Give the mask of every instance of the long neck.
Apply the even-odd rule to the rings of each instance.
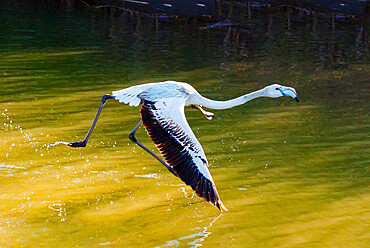
[[[203,105],[205,107],[213,109],[226,109],[241,105],[247,102],[256,98],[265,96],[264,91],[264,89],[262,89],[230,100],[224,101],[217,101],[208,99],[200,95],[198,95],[197,104]]]

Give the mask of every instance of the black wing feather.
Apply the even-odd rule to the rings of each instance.
[[[148,134],[169,165],[173,168],[178,177],[188,185],[191,186],[198,196],[204,199],[220,209],[220,204],[222,205],[216,188],[213,182],[207,178],[200,172],[195,163],[193,157],[190,153],[178,140],[183,140],[186,142],[192,142],[191,140],[182,129],[182,128],[175,123],[167,124],[163,124],[164,120],[157,116],[155,114],[153,110],[157,110],[154,102],[144,101],[140,111],[144,126]]]

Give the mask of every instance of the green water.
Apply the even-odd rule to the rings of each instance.
[[[257,14],[245,19],[245,28],[206,28],[206,23],[157,21],[94,9],[48,4],[5,1],[0,8],[0,247],[262,247],[370,247],[369,106],[370,73],[367,42],[361,32],[361,25],[354,20],[333,22],[324,18],[292,21],[288,24],[283,13]],[[204,96],[214,99],[229,99],[276,82],[295,87],[301,99],[300,104],[289,98],[258,99],[233,109],[213,111],[216,117],[210,122],[194,108],[186,110],[187,119],[202,144],[211,165],[210,169],[222,200],[229,211],[221,213],[214,207],[200,199],[185,185],[166,170],[163,166],[128,139],[128,135],[140,119],[139,110],[114,101],[108,101],[87,147],[75,149],[59,144],[55,145],[57,141],[78,141],[84,138],[104,94],[133,85],[170,79],[189,82]],[[137,133],[138,140],[154,150],[154,146],[142,128]]]

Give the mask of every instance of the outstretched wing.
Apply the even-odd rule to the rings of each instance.
[[[132,86],[118,91],[111,92],[117,101],[122,102],[131,106],[138,106],[143,100],[150,101],[166,100],[170,98],[177,98],[184,99],[188,97],[190,93],[191,86],[185,83],[178,82],[174,81],[166,81],[164,82],[150,83],[139,85]]]
[[[196,194],[220,209],[227,210],[222,203],[219,196],[213,180],[208,168],[208,163],[206,157],[202,148],[188,124],[184,114],[184,110],[185,100],[174,97],[170,97],[159,101],[150,101],[144,100],[140,111],[145,128],[148,134],[155,144],[167,162],[174,170],[181,180],[192,187]]]

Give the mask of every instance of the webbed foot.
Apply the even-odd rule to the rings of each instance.
[[[67,145],[71,147],[86,147],[86,142],[80,141],[82,142],[76,142],[68,143]]]

